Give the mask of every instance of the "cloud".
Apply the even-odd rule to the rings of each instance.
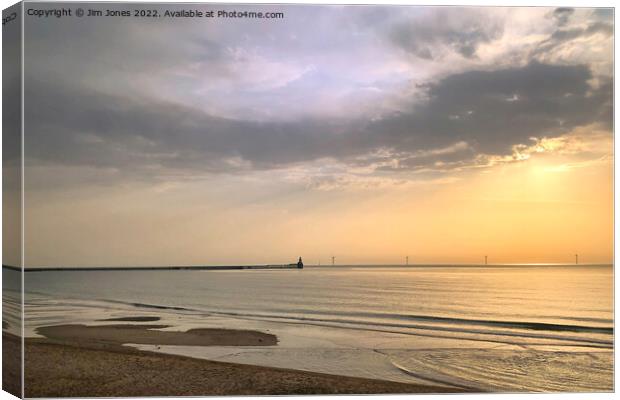
[[[555,22],[545,38],[534,44],[530,50],[524,52],[528,58],[542,63],[559,64],[581,64],[589,66],[596,80],[600,77],[608,79],[613,75],[613,18],[613,13],[608,9],[580,9],[576,10],[568,9],[556,9],[551,15],[551,19]]]
[[[574,14],[575,10],[572,8],[565,7],[561,7],[555,9],[552,14],[553,18],[557,21],[558,26],[563,26],[567,24],[570,17]]]
[[[307,119],[291,122],[263,122],[236,120],[212,116],[200,110],[182,105],[146,99],[136,100],[68,86],[40,82],[26,91],[27,153],[30,162],[115,168],[125,173],[146,178],[169,175],[235,172],[280,168],[321,159],[330,159],[356,167],[376,165],[376,170],[403,169],[413,170],[427,168],[457,166],[475,158],[475,153],[512,155],[514,146],[528,142],[530,137],[556,137],[581,126],[596,123],[610,129],[612,107],[611,82],[593,90],[587,83],[591,75],[585,66],[553,66],[533,63],[525,67],[493,71],[473,71],[450,76],[425,88],[426,102],[415,107],[408,113],[397,113],[375,121],[350,121]],[[382,156],[362,157],[386,148]]]
[[[423,59],[441,59],[446,51],[453,51],[466,58],[476,57],[476,51],[481,44],[488,43],[501,37],[503,32],[503,27],[500,22],[491,18],[482,9],[470,8],[452,9],[447,12],[441,9],[434,9],[424,14],[419,18],[412,18],[396,25],[392,28],[390,37],[394,43],[413,55]]]
[[[26,137],[29,157],[34,160],[63,164],[87,165],[106,167],[114,166],[140,168],[146,171],[151,167],[200,170],[215,172],[227,170],[243,169],[244,163],[238,160],[245,160],[258,169],[263,165],[274,165],[299,161],[316,156],[313,150],[315,138],[322,130],[318,122],[310,121],[298,124],[270,123],[236,120],[213,116],[198,109],[175,103],[145,98],[137,99],[111,95],[76,86],[58,85],[40,82],[26,90],[26,118],[29,122]]]
[[[427,171],[452,171],[481,164],[480,157],[512,159],[518,146],[531,146],[530,138],[559,138],[579,127],[595,125],[612,134],[612,79],[599,65],[611,63],[611,52],[605,51],[612,27],[609,13],[562,9],[537,11],[529,22],[527,9],[513,19],[507,9],[463,8],[393,8],[285,7],[287,19],[267,26],[250,21],[221,24],[124,23],[120,20],[57,24],[47,21],[37,24],[27,39],[26,134],[28,166],[78,167],[100,181],[190,179],[207,174],[241,174],[303,166],[317,162],[347,167],[346,174],[364,175]],[[310,11],[316,29],[307,30],[308,15],[300,11]],[[72,46],[58,46],[64,40]],[[86,180],[74,178],[80,185]]]
[[[532,54],[533,57],[543,57],[548,59],[552,58],[562,51],[566,51],[565,46],[575,47],[594,36],[599,35],[606,39],[613,38],[613,24],[609,22],[599,21],[594,21],[582,26],[565,28],[563,24],[550,35],[550,37],[540,43]],[[579,41],[575,42],[577,38]]]
[[[558,66],[532,63],[522,68],[512,68],[494,71],[471,71],[446,77],[426,88],[427,102],[414,108],[408,113],[402,113],[373,123],[367,129],[368,135],[384,146],[390,142],[401,151],[442,147],[458,141],[466,142],[480,152],[500,154],[510,152],[512,145],[525,142],[532,136],[556,136],[568,132],[577,126],[598,122],[610,128],[612,107],[612,83],[608,82],[597,89],[592,89],[587,82],[592,76],[586,66]]]

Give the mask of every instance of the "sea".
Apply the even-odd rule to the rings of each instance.
[[[119,324],[99,320],[116,317],[155,316],[172,331],[209,327],[258,330],[278,335],[277,346],[245,347],[223,346],[162,346],[126,344],[140,349],[220,361],[287,368],[366,378],[498,392],[613,391],[614,310],[613,265],[484,265],[443,266],[310,266],[303,269],[198,271],[193,270],[97,271],[51,271],[25,272],[25,336],[37,337],[37,327],[64,324]],[[18,273],[4,269],[4,302],[18,298],[11,285]],[[19,321],[6,314],[2,328],[9,331],[19,326]]]

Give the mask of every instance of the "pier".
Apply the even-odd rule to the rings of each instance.
[[[65,271],[141,271],[164,270],[202,270],[206,271],[229,270],[259,270],[282,269],[303,269],[303,263],[299,263],[277,265],[235,265],[213,266],[156,266],[134,267],[51,267],[29,268],[24,268],[23,272]],[[4,268],[16,271],[23,271],[18,267],[3,265]]]

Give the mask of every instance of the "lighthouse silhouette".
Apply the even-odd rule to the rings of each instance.
[[[299,259],[297,263],[297,268],[302,269],[303,267],[303,262],[301,257],[299,257]]]

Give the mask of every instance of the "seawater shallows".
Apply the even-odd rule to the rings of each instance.
[[[273,347],[244,347],[136,346],[140,348],[209,359],[307,370],[407,382],[420,382],[503,391],[608,391],[613,389],[613,267],[609,265],[595,266],[521,266],[309,267],[302,270],[212,271],[57,271],[26,273],[26,334],[34,337],[36,327],[70,323],[103,324],[97,320],[113,317],[155,315],[173,331],[197,327],[220,327],[264,330],[278,335],[280,343]]]

